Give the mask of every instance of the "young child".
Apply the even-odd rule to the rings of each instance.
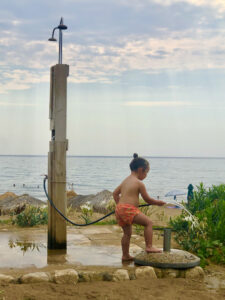
[[[130,239],[132,232],[132,225],[133,223],[145,226],[144,227],[144,235],[146,247],[146,252],[150,253],[154,253],[161,252],[161,250],[152,246],[152,239],[153,235],[152,226],[152,221],[144,214],[138,209],[139,203],[139,193],[142,197],[148,204],[161,206],[167,203],[163,202],[165,201],[156,200],[150,197],[147,192],[145,186],[142,182],[146,177],[150,169],[149,162],[145,159],[140,157],[139,158],[137,154],[133,154],[133,159],[130,164],[131,174],[117,187],[113,193],[113,196],[116,203],[116,216],[118,223],[122,228],[124,233],[121,241],[122,249],[122,261],[127,261],[135,259],[129,254]]]

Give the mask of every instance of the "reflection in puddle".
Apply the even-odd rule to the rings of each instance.
[[[50,264],[59,264],[57,263],[63,264],[67,263],[66,254],[67,256],[67,250],[62,250],[62,249],[60,250],[48,250],[47,253],[47,263]]]
[[[121,247],[113,245],[93,245],[90,240],[83,235],[75,234],[68,234],[67,251],[63,250],[47,250],[47,234],[43,230],[42,232],[38,231],[37,233],[33,231],[29,233],[24,231],[22,232],[0,232],[0,268],[23,268],[33,266],[40,268],[47,266],[49,264],[60,264],[87,265],[112,266],[121,267]]]
[[[23,256],[27,251],[31,251],[38,250],[36,251],[40,252],[40,248],[46,248],[46,246],[42,244],[38,243],[25,241],[21,241],[17,240],[15,241],[9,238],[8,245],[11,249],[14,248],[18,247],[23,252]]]

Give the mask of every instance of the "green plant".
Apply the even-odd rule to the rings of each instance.
[[[205,266],[209,260],[218,263],[225,263],[225,189],[225,185],[213,186],[207,190],[202,183],[197,187],[197,191],[194,192],[194,197],[189,206],[191,211],[199,222],[193,222],[193,218],[190,218],[184,211],[180,216],[173,220],[170,220],[170,224],[175,231],[174,237],[177,242],[183,249],[194,253],[201,258],[201,265]]]
[[[212,185],[208,190],[204,187],[203,183],[200,183],[200,185],[196,187],[197,191],[194,191],[194,196],[192,200],[191,199],[190,204],[188,208],[192,214],[194,214],[203,210],[210,206],[215,201],[219,199],[225,200],[225,184],[217,185],[219,186]]]
[[[108,211],[112,211],[115,210],[116,206],[116,203],[114,199],[113,198],[109,200],[106,206],[106,208]]]
[[[81,208],[82,215],[79,217],[82,218],[85,222],[85,224],[87,224],[91,222],[91,219],[90,219],[93,214],[93,210],[92,206],[91,206],[87,204],[83,205],[79,208]]]
[[[40,248],[45,248],[45,246],[39,243],[31,242],[25,241],[27,240],[22,241],[18,241],[18,240],[15,241],[11,239],[9,239],[8,244],[10,248],[14,248],[18,247],[23,253],[24,255],[27,251],[31,251],[38,250],[36,251],[40,252]]]
[[[11,219],[8,219],[4,220],[0,220],[0,224],[6,225],[11,223]]]
[[[96,223],[95,225],[113,225],[117,224],[117,221],[114,219],[109,219],[111,220],[101,221]]]
[[[23,227],[31,227],[37,225],[47,224],[48,222],[48,211],[47,207],[44,208],[32,206],[27,206],[24,211],[19,214],[15,218],[12,222],[17,225]]]
[[[73,213],[76,213],[77,211],[77,209],[72,207],[72,205],[71,205],[67,207],[67,216]]]
[[[3,296],[4,294],[4,290],[0,290],[0,300],[4,300],[7,299]]]
[[[216,240],[220,240],[221,242],[225,242],[225,199],[218,199],[213,202],[212,202],[210,206],[205,209],[204,212],[203,216],[207,219],[208,227],[208,233],[209,237]]]

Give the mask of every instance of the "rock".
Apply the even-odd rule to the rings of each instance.
[[[94,203],[93,207],[94,211],[101,213],[107,213],[108,211],[106,207],[107,207],[108,202],[112,200],[113,198],[113,196],[111,192],[107,190],[105,190],[97,194],[96,195],[94,199],[93,199],[95,203]]]
[[[184,268],[183,270],[181,269],[180,268],[179,273],[177,277],[181,278],[185,278],[185,275],[186,271]]]
[[[14,283],[15,281],[14,277],[8,275],[0,274],[0,284],[3,284]]]
[[[204,273],[203,269],[199,266],[192,268],[186,270],[185,274],[185,278],[204,278]]]
[[[165,278],[175,278],[179,277],[179,270],[177,269],[163,269],[162,272],[162,277]]]
[[[211,277],[207,276],[206,280],[204,281],[208,289],[225,289],[225,280],[221,279],[223,278],[215,277]]]
[[[154,270],[156,274],[157,278],[163,278],[163,271],[162,273],[163,269],[154,267]]]
[[[1,195],[0,196],[0,216],[5,214],[4,209],[4,205],[9,202],[16,198],[17,196],[17,195],[11,192],[7,192]]]
[[[113,275],[107,272],[104,272],[103,275],[103,281],[112,281],[113,279]]]
[[[225,289],[225,280],[220,280],[219,285],[220,290],[221,289]]]
[[[115,282],[120,281],[125,281],[130,279],[129,276],[129,274],[127,270],[121,269],[116,270],[113,274],[112,282],[113,281]]]
[[[141,252],[143,249],[140,247],[134,244],[130,244],[130,252],[134,255]]]
[[[111,192],[106,190],[105,190],[101,192],[100,192],[95,195],[94,194],[86,195],[78,195],[75,197],[70,198],[67,202],[68,207],[76,208],[80,208],[81,205],[87,204],[93,207],[93,210],[97,212],[104,213],[108,212],[107,207],[106,209],[107,204],[113,197]]]
[[[55,271],[53,278],[53,281],[58,284],[76,284],[78,281],[79,276],[78,275],[77,271],[76,271],[73,269],[64,269],[66,270],[61,270]]]
[[[136,277],[134,273],[130,273],[132,274],[129,274],[130,280],[136,280]]]
[[[92,199],[96,196],[92,194],[88,195],[78,195],[75,197],[69,198],[67,202],[67,207],[77,208],[81,208],[79,207],[85,204],[91,203]]]
[[[19,197],[17,195],[11,192],[7,192],[1,195],[0,196],[0,204],[1,202],[2,201],[8,201],[17,197]]]
[[[74,192],[76,191],[70,190],[65,192],[67,193],[66,194],[67,200],[73,197],[76,197],[78,195]]]
[[[24,203],[20,203],[22,204],[12,206],[10,209],[4,209],[3,212],[4,215],[9,215],[14,214],[12,215],[17,215],[24,211],[26,208],[26,204]]]
[[[14,195],[16,194],[10,193],[6,193],[2,195],[1,194],[0,206],[0,210],[2,215],[7,215],[12,213],[17,214],[18,214],[23,211],[26,207],[26,205],[30,205],[38,207],[44,206],[47,204],[46,203],[36,198],[29,196],[31,195],[26,194],[19,196]]]
[[[143,266],[145,267],[140,267],[135,270],[135,275],[137,279],[142,279],[157,278],[154,268],[149,266]]]
[[[50,281],[50,278],[48,274],[44,272],[38,272],[34,273],[29,273],[24,275],[20,278],[20,282],[23,283],[33,283],[46,282]]]
[[[42,206],[46,206],[46,203],[38,199],[33,197],[28,194],[24,194],[22,195],[17,197],[13,200],[14,204],[19,204],[23,203],[34,206],[38,207]]]
[[[81,271],[83,272],[79,272],[79,282],[83,282],[98,281],[102,281],[104,280],[103,275],[104,277],[104,273],[100,272],[92,271]]]

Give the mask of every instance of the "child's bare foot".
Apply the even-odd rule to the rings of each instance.
[[[146,252],[149,253],[160,253],[163,251],[159,249],[154,247],[148,247],[147,249],[146,247]]]
[[[134,259],[135,258],[129,255],[127,256],[123,256],[122,259],[123,262],[128,261],[133,261]]]

